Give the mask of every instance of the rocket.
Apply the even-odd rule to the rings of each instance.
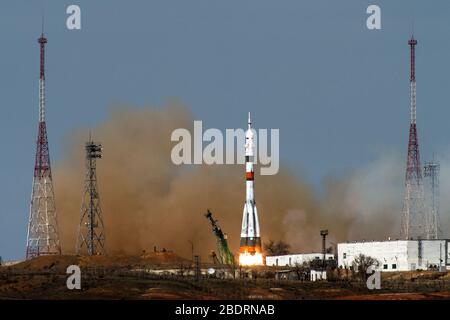
[[[252,264],[262,264],[260,229],[256,204],[254,194],[254,167],[253,169],[255,151],[254,138],[254,133],[252,129],[251,117],[249,112],[248,117],[248,128],[245,134],[245,157],[246,179],[246,199],[243,211],[243,217],[240,241],[240,260],[241,264],[248,264],[244,261],[252,261]],[[253,259],[250,258],[255,255],[257,256]]]

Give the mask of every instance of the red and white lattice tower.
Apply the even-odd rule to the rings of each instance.
[[[422,168],[420,162],[419,146],[417,133],[416,120],[416,89],[415,66],[415,47],[418,41],[412,36],[408,43],[410,47],[410,122],[408,150],[405,184],[405,194],[403,206],[402,227],[402,237],[406,239],[427,239],[428,237],[426,214],[424,208],[424,196],[422,176]]]
[[[61,254],[61,250],[58,231],[57,217],[50,161],[45,118],[45,71],[44,64],[46,39],[43,34],[38,40],[40,47],[40,67],[39,90],[39,119],[37,143],[31,201],[28,226],[26,254],[27,259],[42,255],[46,255]]]

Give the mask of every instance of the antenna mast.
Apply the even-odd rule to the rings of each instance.
[[[99,193],[97,184],[96,165],[96,160],[102,158],[102,145],[98,143],[94,143],[90,137],[85,146],[86,154],[86,169],[85,186],[81,211],[81,218],[78,232],[77,245],[76,250],[78,254],[85,252],[89,255],[96,255],[105,254],[105,236]]]
[[[421,239],[425,239],[429,238],[426,215],[424,209],[424,197],[422,177],[422,168],[420,162],[419,146],[416,123],[416,85],[415,62],[415,46],[418,44],[413,35],[408,42],[410,49],[410,123],[408,149],[407,164],[405,182],[405,195],[403,207],[402,226],[402,236],[406,239],[416,238]]]
[[[26,258],[30,259],[34,257],[42,255],[61,254],[61,250],[58,231],[58,227],[52,176],[45,118],[45,46],[47,40],[42,33],[38,41],[40,45],[40,66],[39,89],[39,116],[37,146],[32,191],[27,237]]]
[[[427,223],[428,229],[428,234],[430,239],[438,239],[440,236],[440,227],[439,204],[439,178],[440,164],[433,159],[433,161],[426,163],[424,167],[424,177],[428,179],[427,188],[429,192],[429,199],[428,203],[427,210],[430,210]]]

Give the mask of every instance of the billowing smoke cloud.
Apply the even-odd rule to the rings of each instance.
[[[399,236],[402,207],[404,175],[403,162],[397,155],[384,152],[383,156],[360,168],[354,170],[339,181],[330,182],[326,183],[327,189],[323,210],[329,214],[335,213],[337,219],[347,219],[349,224],[345,233],[340,240],[368,240],[394,238]]]
[[[190,257],[191,251],[189,240],[194,241],[195,251],[205,258],[216,245],[209,224],[203,215],[209,207],[228,236],[231,247],[235,252],[238,248],[243,205],[245,196],[244,169],[243,165],[216,165],[176,166],[172,164],[170,156],[174,143],[170,141],[171,132],[177,128],[193,128],[193,118],[187,108],[177,105],[171,105],[160,109],[123,107],[112,111],[108,120],[91,129],[95,141],[101,142],[104,148],[104,157],[98,161],[98,176],[101,201],[106,229],[107,249],[110,254],[140,254],[143,250],[152,251],[154,246],[170,249],[183,256]],[[371,240],[398,236],[403,192],[403,160],[394,155],[388,155],[339,179],[327,179],[324,183],[324,194],[318,197],[307,183],[298,178],[281,162],[280,172],[274,176],[256,176],[256,198],[259,211],[263,242],[271,239],[288,241],[294,251],[319,250],[321,246],[319,230],[329,228],[331,242],[362,239]],[[82,129],[70,135],[64,159],[56,166],[54,174],[62,246],[65,253],[74,253],[77,228],[79,223],[84,174],[84,145],[90,130]],[[450,170],[442,170],[445,175],[450,179]]]

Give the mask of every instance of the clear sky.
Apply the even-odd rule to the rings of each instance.
[[[381,150],[399,150],[406,153],[409,115],[408,50],[407,41],[411,34],[413,19],[417,40],[417,94],[419,138],[423,160],[429,159],[432,152],[447,148],[450,134],[448,101],[450,65],[450,2],[446,0],[427,1],[241,0],[126,0],[45,1],[1,0],[0,5],[0,33],[2,41],[0,64],[0,86],[1,98],[0,137],[3,146],[0,162],[0,255],[7,259],[22,258],[24,254],[37,129],[38,105],[38,39],[41,29],[42,8],[45,8],[45,32],[49,40],[47,48],[47,117],[52,163],[61,158],[64,148],[64,138],[75,128],[94,125],[106,118],[109,106],[119,103],[141,106],[162,104],[173,97],[191,108],[196,119],[204,120],[204,126],[225,129],[245,122],[247,111],[252,111],[255,125],[262,128],[280,128],[280,158],[320,189],[320,182],[328,175],[341,173],[370,161]],[[76,3],[82,8],[82,30],[70,31],[66,28],[66,7]],[[378,4],[381,8],[382,30],[371,31],[366,28],[366,9],[369,4]]]

